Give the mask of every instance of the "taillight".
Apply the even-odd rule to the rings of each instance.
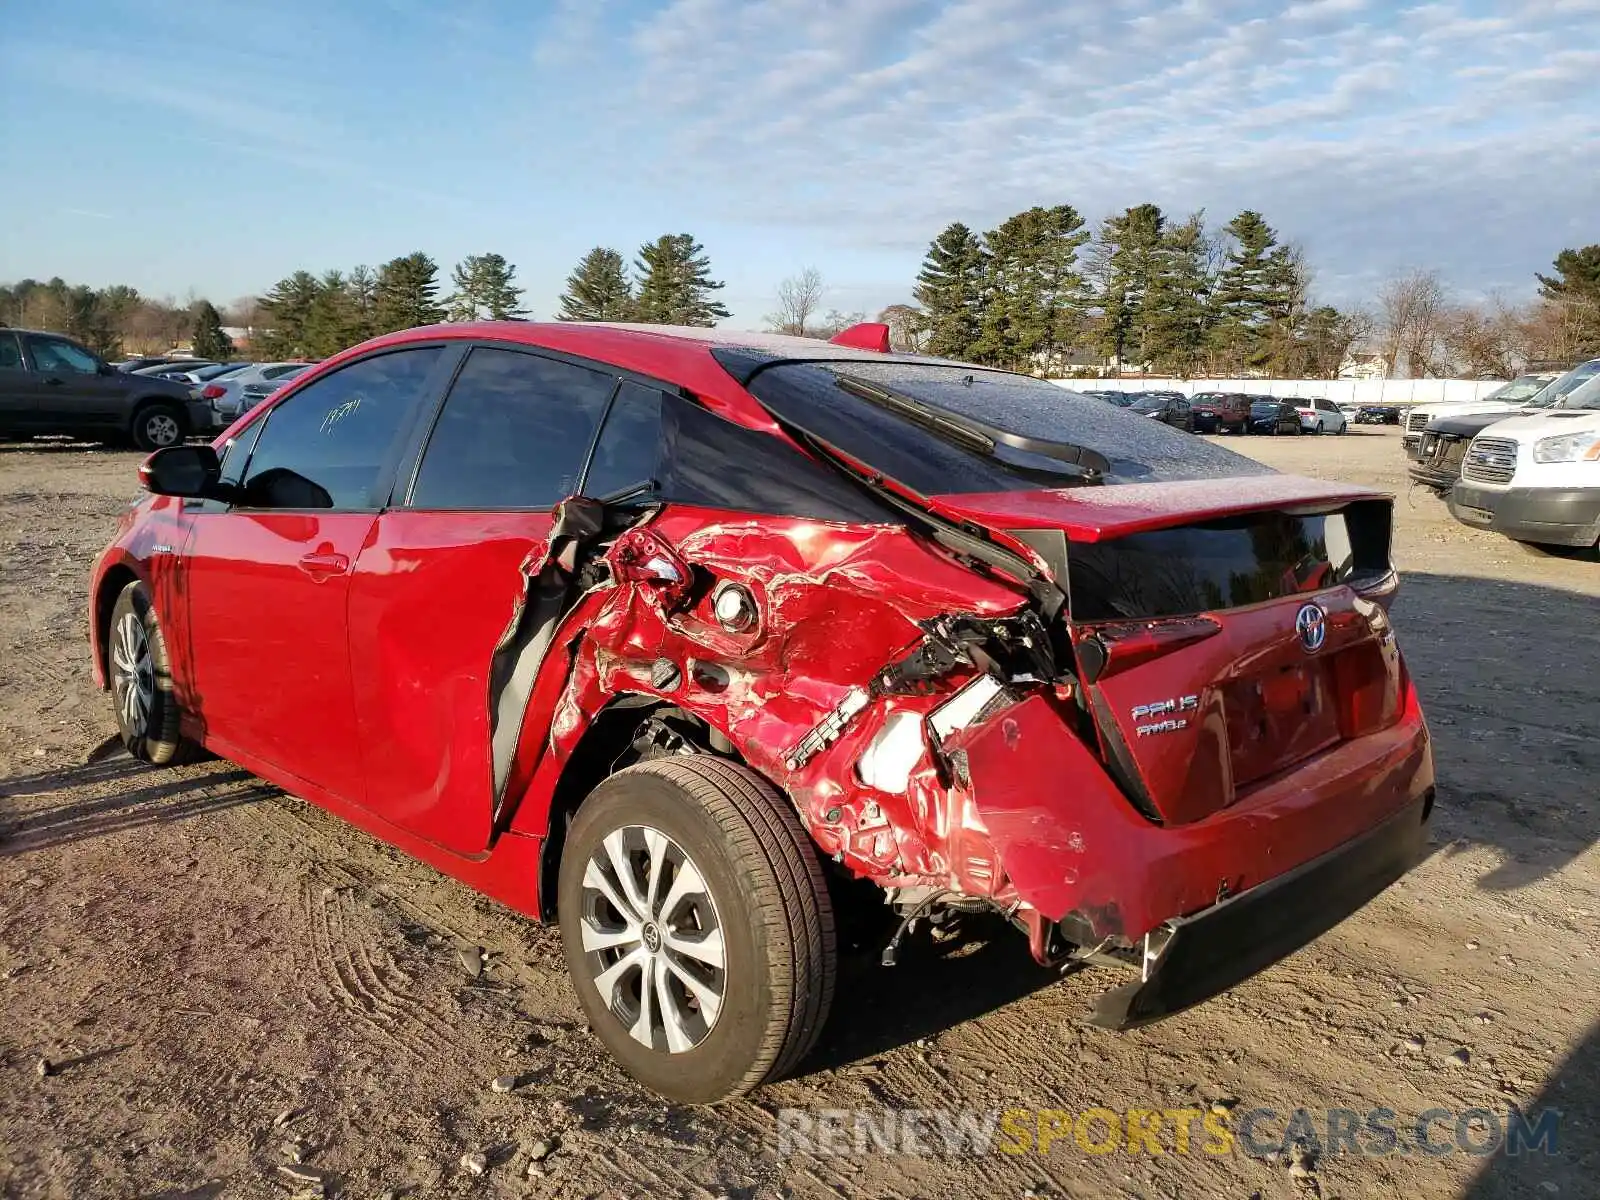
[[[226,389],[220,385],[212,384],[205,387],[200,394],[202,398],[208,400],[214,400],[220,398],[226,394]]]

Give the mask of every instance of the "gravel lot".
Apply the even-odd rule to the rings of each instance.
[[[1541,556],[1454,523],[1432,495],[1407,490],[1396,428],[1332,437],[1229,442],[1283,470],[1380,485],[1398,494],[1396,558],[1406,577],[1395,617],[1434,730],[1440,785],[1433,856],[1411,876],[1312,947],[1212,1003],[1146,1030],[1117,1036],[1081,1027],[1078,1018],[1109,978],[1099,971],[1060,979],[1032,967],[1021,938],[1008,932],[948,952],[922,945],[885,970],[872,946],[850,953],[833,1021],[805,1074],[718,1110],[670,1109],[630,1084],[585,1030],[563,972],[557,938],[222,761],[163,773],[113,755],[85,765],[114,729],[107,700],[91,688],[84,635],[86,570],[135,488],[135,454],[46,446],[0,446],[0,1195],[8,1197],[251,1197],[317,1193],[342,1196],[1227,1196],[1593,1196],[1600,1163],[1600,955],[1600,564]],[[1557,1156],[1252,1157],[1238,1142],[1228,1154],[1085,1153],[1069,1136],[1047,1155],[777,1155],[778,1108],[1202,1109],[1219,1100],[1276,1110],[1391,1107],[1405,1128],[1423,1110],[1555,1106],[1565,1110]],[[486,951],[490,967],[475,979],[462,968],[461,948]],[[462,1163],[478,1151],[488,1163],[481,1177]]]

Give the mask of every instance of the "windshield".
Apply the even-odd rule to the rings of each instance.
[[[1549,376],[1527,375],[1516,379],[1483,398],[1487,401],[1495,401],[1518,402],[1534,397],[1552,381]]]
[[[1165,408],[1167,402],[1163,399],[1144,398],[1131,402],[1128,406],[1132,411],[1146,414],[1160,411]]]
[[[1274,411],[1278,408],[1277,402],[1259,401],[1251,403],[1251,408],[1252,412],[1263,413]]]
[[[757,371],[746,386],[780,421],[824,441],[923,495],[1031,490],[1072,484],[1080,475],[1070,464],[1043,454],[998,445],[989,453],[954,434],[946,435],[850,393],[845,386],[851,378],[884,389],[936,413],[940,411],[1039,442],[1068,443],[1104,455],[1110,466],[1104,482],[1191,480],[1272,473],[1257,462],[1157,422],[1031,377],[972,367],[919,362],[850,360],[778,362]]]
[[[1600,410],[1600,373],[1596,373],[1568,394],[1561,405],[1562,409]]]
[[[1527,402],[1526,407],[1535,408],[1548,408],[1560,406],[1563,399],[1600,373],[1600,359],[1594,359],[1579,365],[1546,386]]]

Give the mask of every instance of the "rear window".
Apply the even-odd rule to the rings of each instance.
[[[833,445],[923,495],[1029,490],[1073,480],[1072,469],[1042,455],[1004,448],[990,457],[847,392],[840,381],[851,377],[935,408],[1029,438],[1085,446],[1110,460],[1108,483],[1186,480],[1272,473],[1257,462],[1137,414],[1041,380],[963,365],[857,360],[779,363],[757,371],[746,386],[778,419]]]
[[[1146,619],[1180,616],[1239,607],[1326,588],[1358,576],[1381,574],[1388,569],[1389,511],[1386,501],[1356,503],[1337,513],[1297,516],[1280,512],[1257,513],[1136,534],[1100,543],[1073,543],[1068,554],[1071,613],[1079,621]]]

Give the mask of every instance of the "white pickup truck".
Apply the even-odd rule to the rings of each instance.
[[[1521,542],[1600,550],[1600,374],[1564,396],[1561,407],[1542,412],[1512,417],[1487,427],[1472,440],[1466,452],[1461,477],[1448,496],[1449,511],[1462,523],[1496,531]]]
[[[1401,445],[1408,458],[1418,459],[1421,436],[1431,419],[1442,416],[1457,417],[1504,412],[1509,415],[1536,401],[1541,402],[1541,407],[1552,407],[1556,396],[1543,396],[1551,384],[1563,378],[1562,372],[1545,372],[1522,375],[1478,400],[1437,402],[1417,405],[1407,411]],[[1577,387],[1580,379],[1571,385]]]

